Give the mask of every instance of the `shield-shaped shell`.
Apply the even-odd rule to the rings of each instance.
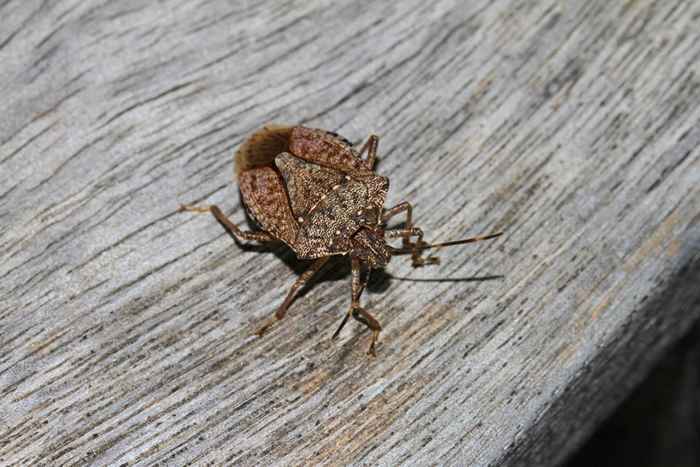
[[[352,248],[351,237],[364,225],[377,222],[381,214],[388,188],[388,179],[375,174],[343,138],[323,130],[275,125],[267,125],[249,138],[240,148],[235,157],[235,172],[244,204],[250,216],[267,232],[290,246],[299,258],[308,259],[347,253]]]

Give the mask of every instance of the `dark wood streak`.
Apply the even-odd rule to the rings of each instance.
[[[185,82],[174,86],[169,89],[163,91],[154,96],[133,104],[119,111],[105,121],[101,126],[101,128],[109,126],[110,124],[124,115],[138,108],[160,99],[168,95],[176,92],[193,84],[193,82]]]
[[[700,6],[690,0],[479,2],[254,2],[244,7],[226,1],[98,2],[0,1],[0,73],[3,77],[0,140],[0,465],[286,464],[553,465],[565,458],[645,373],[655,358],[700,315],[697,286],[700,244],[700,113],[700,80],[693,68],[700,57]],[[247,135],[269,121],[325,128],[358,143],[374,132],[380,136],[378,172],[391,178],[388,205],[409,200],[427,241],[441,242],[504,229],[507,235],[493,242],[439,250],[441,266],[414,271],[401,255],[371,281],[363,303],[384,326],[375,360],[363,355],[370,335],[360,326],[346,326],[337,341],[329,340],[348,304],[347,270],[336,263],[292,305],[285,320],[261,340],[252,334],[275,309],[302,267],[285,248],[238,247],[212,218],[175,213],[178,203],[216,203],[236,222],[245,222],[236,186],[231,184],[233,151]]]

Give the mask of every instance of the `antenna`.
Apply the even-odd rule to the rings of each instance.
[[[458,245],[491,239],[501,236],[505,232],[500,232],[482,236],[478,236],[464,239],[432,244],[418,244],[408,248],[396,248],[390,247],[392,254],[398,254],[411,253],[418,251],[439,247]]]

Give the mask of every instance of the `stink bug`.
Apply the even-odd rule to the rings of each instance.
[[[498,237],[501,233],[430,245],[423,241],[423,232],[413,224],[411,203],[403,202],[389,209],[383,208],[390,180],[375,173],[374,166],[379,138],[373,134],[357,152],[347,140],[334,133],[298,126],[268,125],[252,135],[236,153],[234,167],[243,203],[249,215],[261,229],[256,231],[244,231],[228,219],[217,206],[201,206],[181,205],[179,211],[210,212],[239,241],[253,241],[264,242],[281,241],[291,248],[299,259],[313,260],[309,268],[295,282],[272,320],[257,332],[261,336],[275,320],[281,320],[298,293],[333,255],[349,256],[351,261],[351,305],[333,337],[337,337],[350,315],[373,331],[368,353],[375,356],[375,346],[381,327],[378,321],[360,305],[360,297],[368,281],[371,269],[386,266],[394,254],[411,253],[413,267],[439,263],[438,257],[423,257],[422,252],[428,248],[473,242]],[[405,213],[404,228],[385,229],[387,222],[400,213]],[[402,248],[396,248],[387,244],[386,239],[402,239]],[[363,280],[363,265],[366,270]]]

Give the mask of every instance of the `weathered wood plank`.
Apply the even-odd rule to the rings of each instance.
[[[0,3],[0,306],[0,463],[15,465],[153,464],[357,464],[542,465],[558,463],[642,376],[656,356],[698,317],[700,246],[700,77],[700,5],[689,0],[606,2],[447,2],[106,2],[11,0]],[[504,229],[508,235],[494,242],[441,251],[442,266],[415,271],[399,257],[373,281],[364,301],[384,325],[376,360],[363,355],[370,335],[358,325],[347,328],[337,342],[328,340],[350,301],[347,264],[333,264],[324,278],[294,304],[285,322],[260,340],[251,333],[274,311],[302,266],[281,248],[269,254],[238,248],[212,218],[175,213],[178,203],[206,200],[221,205],[237,222],[244,219],[236,188],[231,182],[233,150],[250,132],[269,120],[332,129],[357,142],[373,131],[381,135],[379,171],[391,178],[390,204],[411,199],[429,241]]]

